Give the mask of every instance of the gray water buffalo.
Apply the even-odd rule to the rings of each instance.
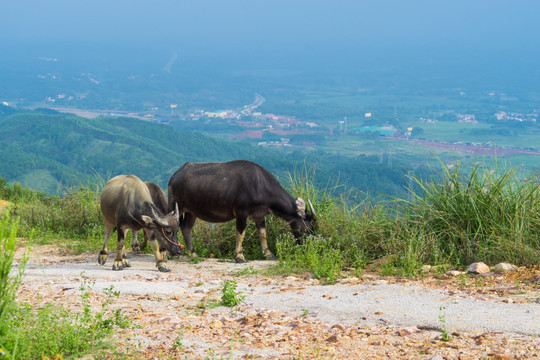
[[[113,266],[113,270],[120,270],[131,266],[124,252],[125,237],[127,230],[130,229],[135,233],[142,228],[152,248],[156,261],[156,265],[159,271],[164,272],[170,271],[166,263],[166,250],[173,255],[181,254],[182,250],[177,238],[177,234],[179,227],[179,213],[177,207],[169,213],[164,212],[154,203],[149,189],[142,180],[133,175],[120,175],[109,180],[102,191],[100,204],[105,226],[104,243],[98,258],[98,264],[104,265],[107,259],[107,244],[114,227],[118,232],[118,241],[116,257]]]
[[[298,243],[302,234],[312,231],[314,225],[315,215],[310,201],[310,210],[306,210],[306,203],[301,198],[295,199],[290,196],[269,171],[257,164],[243,160],[221,163],[186,163],[170,178],[168,185],[168,207],[169,211],[176,206],[182,214],[180,226],[187,250],[193,253],[193,247],[191,239],[191,231],[197,218],[213,223],[219,223],[236,219],[236,246],[234,255],[236,262],[245,262],[242,247],[248,217],[253,219],[259,234],[263,253],[268,260],[276,258],[268,248],[266,237],[265,222],[265,215],[274,214],[288,222]]]

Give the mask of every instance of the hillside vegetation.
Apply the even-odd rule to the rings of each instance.
[[[352,202],[344,196],[337,197],[313,185],[309,172],[290,173],[286,186],[292,195],[312,199],[316,209],[318,226],[315,234],[305,237],[303,245],[296,245],[286,223],[278,218],[267,216],[268,244],[279,260],[269,271],[276,274],[309,273],[326,284],[334,283],[341,276],[360,275],[370,262],[377,260],[381,275],[402,275],[413,277],[420,275],[424,264],[437,265],[435,272],[443,272],[451,268],[465,268],[470,262],[483,261],[490,265],[500,262],[532,267],[540,263],[540,187],[538,176],[524,177],[515,169],[500,169],[477,163],[465,171],[459,165],[450,171],[444,166],[436,181],[424,181],[415,177],[410,180],[413,185],[405,198],[396,198],[391,202]],[[75,313],[54,304],[38,308],[15,302],[15,295],[28,257],[23,257],[18,274],[9,275],[17,242],[53,244],[78,252],[91,251],[97,255],[102,242],[103,226],[99,209],[100,186],[72,188],[64,197],[48,195],[22,187],[17,183],[11,185],[0,177],[0,198],[9,200],[11,204],[0,216],[0,286],[4,291],[0,292],[0,356],[15,358],[15,354],[24,358],[59,358],[101,352],[114,340],[113,333],[119,329],[132,327],[131,319],[119,310],[111,311],[110,304],[120,293],[110,288],[105,290],[100,310],[95,315],[91,310],[89,298],[91,287],[84,281],[80,288],[83,313]],[[226,260],[232,258],[235,241],[234,221],[216,226],[198,221],[193,232],[195,250],[202,258],[192,258],[193,261],[204,261],[203,257],[215,257]],[[250,224],[244,243],[244,255],[250,260],[263,258],[254,226]],[[228,298],[239,299],[234,286],[227,291],[224,282],[222,304]]]
[[[450,171],[443,165],[441,173],[427,181],[413,176],[407,196],[390,200],[352,199],[344,194],[337,195],[315,186],[309,172],[292,173],[284,185],[293,196],[312,200],[316,209],[318,226],[315,234],[307,238],[303,247],[295,246],[287,224],[280,219],[269,216],[267,220],[269,247],[279,255],[282,264],[299,266],[307,271],[322,271],[316,276],[334,278],[344,268],[362,269],[367,263],[384,257],[390,272],[397,271],[412,275],[417,273],[423,264],[443,264],[448,267],[465,266],[475,261],[490,263],[506,261],[521,265],[540,264],[540,186],[537,175],[527,177],[515,169],[501,169],[476,162],[471,168],[463,169],[459,166]],[[3,179],[0,183],[0,197],[14,203],[11,210],[12,216],[21,218],[19,229],[20,236],[33,237],[38,241],[54,241],[79,251],[100,249],[103,227],[99,205],[100,186],[72,188],[64,197],[47,195],[24,188],[17,184],[10,185]],[[193,233],[195,252],[204,257],[232,258],[235,239],[234,221],[214,226],[198,220]],[[249,225],[244,248],[247,259],[263,259],[256,230]]]
[[[313,169],[314,183],[323,188],[338,179],[342,185],[363,191],[381,194],[398,194],[402,192],[407,166],[396,164],[391,168],[378,162],[376,157],[363,156],[352,158],[329,154],[321,151],[311,152],[297,151],[286,153],[280,150],[263,149],[247,144],[215,139],[198,133],[179,131],[169,126],[131,118],[105,118],[87,119],[73,115],[56,113],[49,110],[39,110],[31,112],[16,112],[0,113],[0,175],[10,183],[17,182],[32,189],[51,194],[62,194],[70,187],[100,183],[117,174],[134,174],[147,181],[153,181],[165,187],[171,175],[185,162],[226,161],[236,159],[246,159],[255,161],[266,167],[279,178],[286,179],[287,173],[303,167]]]

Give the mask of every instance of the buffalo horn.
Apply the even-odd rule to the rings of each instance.
[[[316,213],[315,212],[314,207],[310,199],[308,199],[308,203],[311,211],[314,218],[316,217]]]
[[[175,210],[170,213],[169,215],[173,216],[176,220],[178,223],[180,215],[179,212],[178,204],[176,201],[175,206]]]
[[[153,221],[162,227],[165,227],[169,225],[166,219],[160,216],[156,210],[154,205],[152,203],[150,206],[153,217]]]

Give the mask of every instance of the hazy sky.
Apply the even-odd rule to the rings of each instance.
[[[268,1],[246,0],[149,1],[125,0],[3,0],[0,4],[0,36],[2,40],[62,41],[69,40],[141,43],[150,42],[169,42],[181,44],[248,46],[261,47],[265,44],[342,44],[357,45],[378,43],[382,45],[456,43],[471,46],[489,45],[538,47],[539,32],[538,27],[539,1],[477,0],[375,0],[370,1],[354,0],[321,1],[317,0],[276,0]]]
[[[401,56],[424,56],[440,53],[459,55],[463,58],[485,55],[484,58],[513,55],[528,63],[538,63],[540,51],[540,32],[538,28],[539,0],[327,0],[199,0],[195,1],[173,0],[142,1],[132,0],[0,0],[0,41],[25,47],[29,42],[71,46],[75,42],[142,48],[160,47],[181,53],[197,51],[209,54],[233,53],[239,56],[256,54],[260,57],[283,57],[283,52],[302,54],[308,53],[312,58],[330,53],[340,55],[381,53],[399,60]]]

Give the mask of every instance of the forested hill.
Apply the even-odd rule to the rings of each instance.
[[[131,118],[114,118],[108,117],[88,119],[68,114],[53,113],[49,111],[34,111],[30,112],[13,112],[0,114],[0,178],[4,178],[9,182],[18,182],[33,189],[51,194],[62,193],[66,186],[87,185],[102,181],[118,174],[134,174],[146,181],[153,181],[165,187],[171,175],[185,162],[214,161],[224,161],[236,159],[248,159],[258,162],[282,179],[289,172],[307,167],[315,170],[315,183],[324,186],[338,179],[341,184],[353,186],[365,191],[390,194],[396,194],[402,191],[405,171],[396,166],[392,170],[368,157],[354,159],[338,157],[320,152],[307,154],[299,151],[287,154],[280,150],[259,148],[248,144],[219,140],[196,133],[178,131],[169,126]]]

